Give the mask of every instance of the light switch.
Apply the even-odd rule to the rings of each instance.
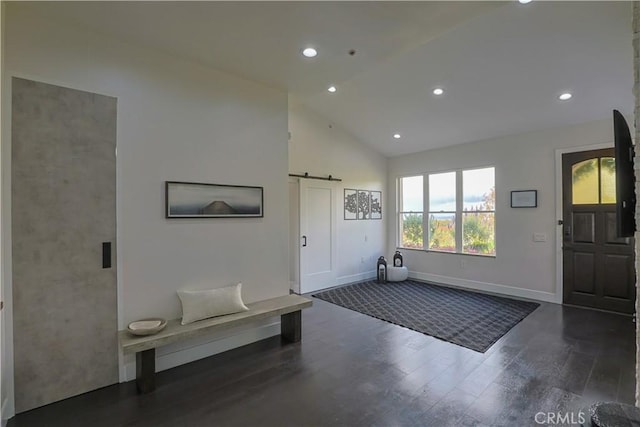
[[[537,233],[533,233],[533,241],[536,242],[546,242],[547,240],[547,235],[546,233],[536,232]]]

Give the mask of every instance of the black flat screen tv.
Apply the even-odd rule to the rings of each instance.
[[[636,229],[635,214],[636,197],[635,192],[634,155],[634,148],[629,128],[624,117],[618,110],[613,110],[614,124],[615,146],[616,172],[616,229],[618,237],[633,237]]]

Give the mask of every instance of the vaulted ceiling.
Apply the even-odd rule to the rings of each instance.
[[[613,107],[631,115],[633,104],[633,63],[630,2],[534,2],[524,5],[515,2],[473,2],[40,2],[20,5],[36,9],[49,17],[154,48],[288,91],[292,97],[339,125],[384,155],[389,156],[610,117]],[[302,48],[310,45],[316,48],[319,56],[309,59],[300,55]],[[562,102],[556,97],[562,92],[572,92],[573,99]],[[431,90],[441,86],[445,93],[436,97]],[[335,84],[335,94],[326,90]],[[392,136],[395,132],[402,136],[396,140]]]

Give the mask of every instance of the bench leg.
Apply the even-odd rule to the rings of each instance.
[[[281,316],[281,335],[286,341],[293,342],[299,342],[301,339],[301,328],[302,324],[301,311],[299,310],[294,312],[282,315]]]
[[[136,353],[136,381],[138,392],[144,394],[152,392],[155,388],[155,349],[151,349]]]

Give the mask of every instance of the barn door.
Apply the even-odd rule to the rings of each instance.
[[[311,292],[336,285],[337,272],[335,254],[336,256],[336,187],[334,182],[306,179],[301,179],[300,184],[300,237],[299,241],[300,249],[300,273],[301,293]]]

